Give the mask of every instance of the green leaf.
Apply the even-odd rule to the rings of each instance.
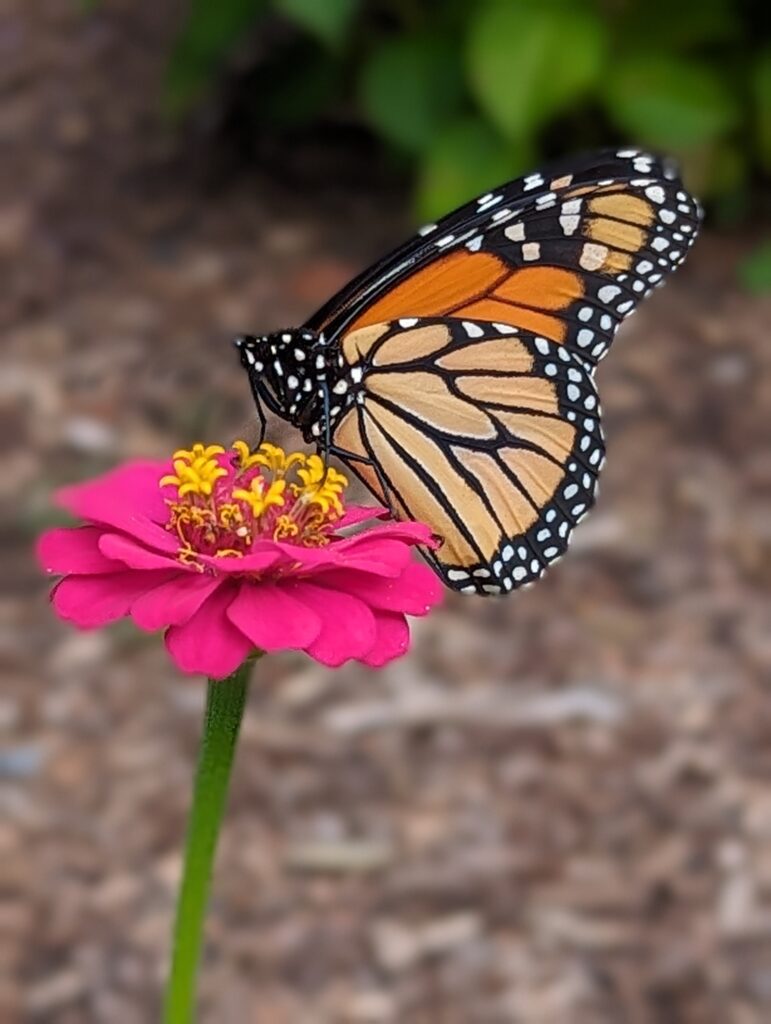
[[[503,134],[513,139],[527,136],[555,115],[573,106],[601,76],[606,48],[606,36],[603,24],[591,10],[534,0],[497,1],[480,6],[471,22],[467,54],[467,69],[470,86],[481,107]]]
[[[610,115],[617,125],[634,139],[654,146],[683,149],[709,142],[724,135],[736,125],[739,117],[739,107],[726,81],[710,66],[685,59],[649,53],[633,56],[615,66],[605,80],[604,101]]]
[[[766,293],[771,292],[771,240],[762,243],[742,261],[739,267],[739,278],[744,288],[753,293]]]
[[[434,220],[468,200],[522,173],[534,163],[532,150],[528,144],[513,145],[503,140],[480,118],[468,117],[455,122],[438,136],[427,153],[419,170],[415,204],[419,220]]]
[[[767,48],[758,58],[753,71],[752,84],[755,107],[757,146],[761,161],[766,170],[771,171],[771,48]]]
[[[381,44],[364,65],[359,92],[361,105],[372,126],[390,142],[410,152],[418,153],[426,149],[436,135],[458,112],[462,99],[463,89],[456,48],[448,39],[417,35],[391,39]]]
[[[294,22],[315,36],[332,49],[338,48],[343,42],[359,5],[359,0],[274,0],[274,7]]]
[[[188,109],[204,92],[216,70],[230,51],[252,26],[266,5],[265,0],[191,0],[188,17],[174,45],[167,70],[164,92],[164,104],[171,115],[179,115]]]

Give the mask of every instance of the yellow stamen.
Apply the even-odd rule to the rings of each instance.
[[[249,489],[239,488],[233,490],[233,497],[249,504],[255,517],[260,517],[266,510],[272,506],[282,507],[284,503],[284,493],[286,486],[286,480],[275,480],[266,488],[266,481],[262,476],[257,476],[252,479]]]

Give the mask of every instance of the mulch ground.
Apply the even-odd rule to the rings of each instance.
[[[600,502],[565,559],[539,586],[500,602],[449,597],[443,610],[415,626],[413,653],[382,672],[324,670],[300,656],[276,656],[261,663],[251,692],[218,861],[201,987],[201,1022],[223,1024],[759,1024],[771,1018],[771,500],[769,300],[750,299],[734,284],[733,265],[752,240],[705,235],[686,268],[631,321],[599,375],[609,449]],[[291,172],[209,180],[211,129],[197,124],[181,137],[165,131],[153,115],[171,18],[160,6],[110,2],[88,20],[60,0],[11,0],[0,24],[0,134],[9,140],[0,169],[2,511],[2,692],[0,696],[0,1018],[37,1024],[143,1024],[157,1019],[204,688],[173,673],[157,640],[122,629],[79,635],[53,620],[29,548],[36,532],[52,521],[50,491],[130,456],[162,456],[192,439],[227,440],[254,429],[248,389],[228,343],[232,333],[295,323],[407,226],[397,195],[368,155],[355,151],[339,182],[330,170],[349,150],[327,152],[315,171],[288,155]]]

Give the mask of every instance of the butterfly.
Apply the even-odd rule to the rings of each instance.
[[[265,431],[264,407],[293,424],[325,455],[340,458],[398,518],[418,519],[433,528],[441,545],[426,556],[447,586],[464,593],[503,594],[533,581],[565,552],[573,529],[592,506],[605,452],[594,372],[624,318],[682,262],[697,233],[702,214],[698,203],[683,189],[675,164],[632,148],[586,154],[527,175],[494,189],[419,230],[416,236],[345,286],[301,327],[235,339]]]

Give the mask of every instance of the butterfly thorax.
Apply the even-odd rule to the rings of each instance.
[[[242,364],[247,371],[255,399],[302,431],[306,441],[318,441],[325,433],[328,421],[331,425],[352,400],[346,369],[337,345],[328,343],[323,334],[304,328],[291,328],[261,336],[241,336],[234,342],[239,350]]]

